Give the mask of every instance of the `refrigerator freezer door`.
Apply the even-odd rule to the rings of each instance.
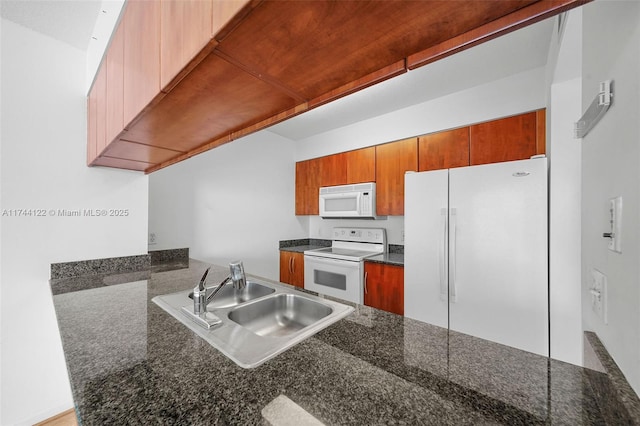
[[[417,173],[406,173],[405,178],[405,294],[405,316],[442,327],[448,327],[447,262],[448,244],[447,240],[448,198],[448,169]]]
[[[451,299],[449,317],[450,329],[543,355],[548,356],[548,286],[547,263],[547,175],[546,158],[535,159],[451,169],[449,177],[450,227],[450,239],[450,252],[449,287],[450,295],[455,294],[455,300]]]

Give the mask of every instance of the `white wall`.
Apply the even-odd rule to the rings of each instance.
[[[447,129],[459,127],[546,107],[545,69],[543,67],[520,73],[501,79],[383,115],[300,140],[297,145],[296,161],[319,157],[335,153],[393,141]]]
[[[545,68],[537,68],[465,90],[387,114],[336,129],[301,140],[297,143],[296,161],[328,155],[336,153],[471,124],[541,108],[546,107]],[[383,227],[387,229],[388,242],[392,244],[404,244],[404,216],[393,216],[381,221],[327,220],[314,215],[309,222],[309,237],[330,239],[331,228],[338,226]]]
[[[16,209],[43,209],[47,217],[1,216],[2,247],[1,352],[2,425],[31,424],[67,409],[73,406],[48,280],[50,263],[142,254],[146,254],[148,177],[140,173],[86,167],[86,57],[84,52],[3,19],[1,25],[2,68],[1,73],[1,175],[2,211]],[[129,217],[52,217],[49,210],[78,209],[129,209]]]
[[[640,237],[640,125],[638,118],[640,111],[640,3],[633,1],[597,1],[583,6],[583,67],[582,106],[583,112],[596,96],[599,82],[609,79],[614,80],[614,100],[611,108],[598,124],[582,141],[582,284],[584,327],[596,333],[621,369],[636,392],[640,393]],[[592,267],[600,270],[608,277],[608,324],[604,325],[591,310],[588,290]],[[601,235],[608,230],[608,199],[623,196],[622,241],[622,254],[607,250],[607,240]]]
[[[192,257],[223,264],[234,256],[252,260],[254,274],[263,271],[262,275],[277,279],[278,254],[272,251],[278,240],[309,237],[329,239],[331,229],[336,226],[383,227],[387,229],[389,244],[403,244],[404,217],[392,217],[379,221],[321,219],[316,216],[294,216],[295,184],[295,161],[308,159],[484,121],[546,107],[545,68],[537,68],[407,108],[320,134],[294,142],[266,130],[151,174],[150,182],[150,233],[156,234],[156,243],[148,247],[152,250],[190,246]],[[275,195],[283,206],[270,208],[262,216],[254,211],[247,217],[239,210],[230,207],[230,202],[212,200],[231,200],[233,190],[242,196],[241,200],[257,199],[264,206],[272,205],[271,196]],[[275,220],[287,224],[268,233],[245,228],[244,223],[253,223],[261,219],[268,224]],[[234,233],[251,238],[251,246],[236,243]],[[247,173],[239,174],[234,166],[239,162],[246,165]],[[267,197],[263,188],[269,182],[272,194]]]
[[[194,175],[189,174],[189,167],[182,165],[190,162],[190,160],[172,166],[153,173],[149,177],[149,230],[150,236],[148,250],[160,250],[192,247],[194,231],[194,224],[193,219],[194,209],[198,207],[194,200]],[[193,249],[189,255],[193,258]]]
[[[552,83],[550,87],[550,106],[547,126],[551,142],[548,146],[547,153],[550,158],[550,216],[550,254],[550,353],[553,358],[583,366],[582,310],[581,293],[581,141],[573,137],[574,122],[582,115],[582,101],[581,59],[582,43],[582,9],[575,9],[566,15],[565,27],[562,37],[552,49],[554,57],[548,61],[552,67]]]
[[[149,232],[156,234],[157,244],[149,249],[185,247],[190,247],[190,257],[212,263],[223,265],[238,258],[243,261],[247,273],[278,280],[279,276],[279,261],[278,240],[308,238],[308,217],[295,217],[295,147],[292,141],[267,131],[262,131],[217,148],[150,175],[150,193]]]

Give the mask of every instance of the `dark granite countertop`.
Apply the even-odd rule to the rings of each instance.
[[[404,253],[392,253],[390,252],[366,258],[365,261],[369,262],[386,264],[400,266],[404,266]]]
[[[604,424],[611,420],[598,404],[601,383],[610,383],[607,374],[581,368],[360,305],[351,315],[254,369],[242,369],[151,301],[152,297],[192,287],[208,265],[192,260],[188,265],[165,271],[157,269],[144,276],[119,274],[90,279],[86,277],[52,281],[53,297],[76,406],[83,425],[125,424],[202,425],[225,424],[260,425],[269,424],[262,415],[290,418],[305,412],[326,425],[427,424],[439,425]],[[228,273],[226,267],[214,267],[209,274],[212,283]],[[81,290],[83,281],[87,282],[87,290]]]
[[[308,244],[310,245],[303,245],[287,247],[282,247],[278,249],[281,251],[303,253],[304,251],[309,250],[317,249],[326,247],[327,246],[314,245]]]
[[[331,240],[308,238],[303,239],[285,240],[279,241],[279,251],[299,252],[301,253],[307,250],[317,249],[331,246]]]

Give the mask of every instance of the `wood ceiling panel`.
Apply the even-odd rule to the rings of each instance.
[[[130,170],[140,171],[144,171],[153,165],[152,164],[136,161],[125,159],[114,158],[102,156],[97,159],[91,164],[95,166],[100,166],[116,168]]]
[[[240,2],[232,10],[240,9],[222,28],[213,28],[214,37],[155,97],[126,127],[126,132],[120,135],[127,142],[117,142],[96,164],[152,172],[264,128],[318,106],[505,33],[585,3],[589,0],[309,0],[229,0]]]
[[[120,140],[113,142],[105,152],[105,156],[114,158],[127,159],[138,162],[142,162],[150,164],[157,164],[168,160],[180,154],[178,151],[162,148],[131,142],[120,139]]]
[[[436,45],[534,3],[539,0],[507,0],[459,1],[403,0],[361,1],[263,1],[216,47],[223,53],[254,73],[279,82],[308,101],[423,50]]]
[[[127,140],[180,151],[188,151],[206,143],[270,117],[295,106],[296,101],[273,86],[239,69],[224,59],[213,53],[208,56],[169,93],[164,97],[163,101],[142,117],[127,133]]]

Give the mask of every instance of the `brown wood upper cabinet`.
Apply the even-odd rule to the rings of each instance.
[[[331,186],[375,181],[375,146],[303,161],[296,163],[296,192],[295,215],[319,215],[319,188],[325,186]]]
[[[332,155],[320,157],[320,178],[319,182],[321,187],[326,186],[342,185],[342,184],[346,183],[346,158],[345,153],[340,153]]]
[[[106,94],[107,90],[107,71],[105,66],[98,71],[93,89],[95,96],[95,117],[96,121],[95,124],[96,140],[95,138],[96,147],[95,151],[97,156],[105,149],[108,143],[106,139],[107,108],[106,105],[107,98]]]
[[[90,165],[97,155],[97,133],[96,129],[97,115],[97,102],[95,90],[95,84],[87,98],[87,165]]]
[[[106,114],[106,135],[105,146],[112,141],[117,138],[124,128],[124,111],[123,107],[125,94],[124,93],[124,51],[125,47],[124,30],[124,26],[120,25],[115,31],[106,55],[104,68],[106,69],[106,96],[105,100]]]
[[[168,92],[186,75],[186,68],[211,40],[214,35],[246,4],[247,0],[163,0],[159,1],[129,0],[126,5],[120,23],[116,29],[88,98],[88,137],[87,158],[88,164],[101,165],[142,170],[173,157],[181,151],[176,149],[168,150],[161,146],[147,147],[149,140],[138,141],[140,131],[134,132],[133,128],[139,114],[165,95],[161,90]]]
[[[375,167],[376,171],[376,213],[379,215],[404,215],[404,175],[406,171],[417,171],[418,167],[418,138],[412,138],[404,140],[376,146],[376,163]]]
[[[364,296],[364,304],[373,307],[401,315],[404,315],[404,270],[403,266],[389,265],[370,262],[365,262],[364,271],[365,271]]]
[[[430,134],[418,137],[418,154],[419,152],[418,167],[418,171],[425,171],[443,169],[467,166],[470,164],[469,157],[469,127],[464,127]]]
[[[322,161],[319,157],[315,159],[307,160],[296,163],[295,195],[295,215],[319,215],[319,195],[321,168]]]
[[[212,26],[213,2],[200,0],[161,0],[161,47],[160,66],[161,77],[160,85],[164,89],[182,69],[211,39],[213,30]]]
[[[470,164],[474,165],[526,159],[534,155],[545,153],[545,109],[491,121],[470,126]]]
[[[155,1],[137,0],[129,0],[126,5],[125,13],[121,24],[124,28],[124,123],[130,123],[153,99],[160,91],[160,30],[161,24],[160,3]]]
[[[351,184],[367,182],[375,182],[376,178],[375,173],[376,156],[375,151],[375,146],[366,148],[350,151],[344,153],[345,158],[346,176],[345,184]]]

